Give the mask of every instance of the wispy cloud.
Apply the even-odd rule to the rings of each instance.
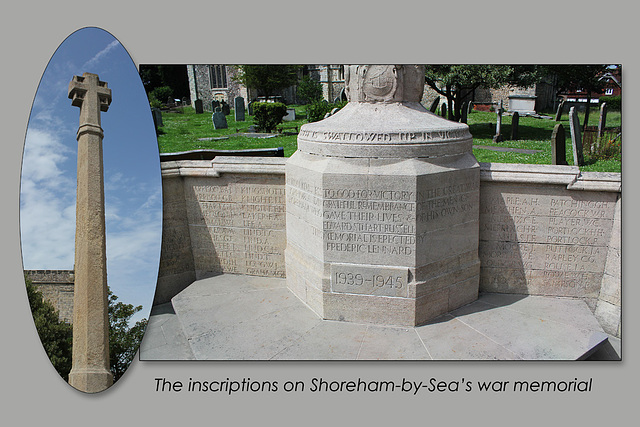
[[[87,68],[95,66],[101,59],[117,46],[119,45],[119,41],[115,40],[110,43],[103,49],[86,62],[83,64],[81,68]]]
[[[74,241],[75,235],[75,182],[65,174],[61,165],[72,157],[74,152],[60,142],[60,138],[54,133],[30,127],[26,138],[22,172],[20,206],[20,220],[24,268],[30,269],[44,269],[73,268]]]

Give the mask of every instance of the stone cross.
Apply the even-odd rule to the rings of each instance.
[[[101,127],[100,112],[106,112],[111,102],[111,91],[105,82],[100,81],[98,75],[85,72],[82,77],[75,75],[69,85],[68,97],[72,100],[72,105],[80,108],[79,128],[77,132],[78,150],[76,218],[74,310],[72,360],[72,367],[69,377],[69,384],[79,390],[91,393],[103,391],[113,383],[109,360],[108,292],[107,287],[104,188],[102,149],[103,131]]]
[[[569,112],[569,116],[570,130],[572,142],[574,165],[579,166],[584,165],[583,148],[582,143],[582,139],[579,120],[575,107],[571,107]]]
[[[496,134],[494,135],[493,140],[495,142],[500,142],[504,140],[504,138],[501,132],[502,119],[502,115],[504,111],[503,106],[503,102],[504,101],[500,100],[499,108],[497,110]]]
[[[563,108],[564,110],[565,100],[562,100],[559,105],[556,112],[555,121],[560,121],[562,116]]]

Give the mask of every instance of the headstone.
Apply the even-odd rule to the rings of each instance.
[[[298,136],[298,149],[286,162],[286,278],[288,288],[324,319],[405,326],[415,326],[477,299],[480,267],[478,258],[479,208],[479,165],[472,153],[472,138],[467,125],[446,120],[431,113],[420,104],[425,82],[424,65],[345,65],[349,103],[337,114],[326,120],[303,125]]]
[[[253,116],[253,108],[255,101],[252,101],[248,103],[247,110],[249,116]]]
[[[104,182],[102,155],[103,131],[101,127],[100,113],[108,111],[111,100],[111,91],[105,82],[100,81],[98,75],[85,72],[82,77],[75,75],[69,85],[68,97],[72,100],[72,105],[80,108],[79,128],[77,133],[78,151],[76,211],[74,311],[72,357],[72,366],[69,376],[69,384],[79,390],[91,393],[103,391],[113,384],[113,377],[110,371],[109,350],[108,296],[107,283],[105,223]]]
[[[441,103],[440,109],[441,117],[445,118],[446,120],[447,116],[447,105],[448,104],[444,103],[442,105]]]
[[[152,113],[154,124],[157,132],[158,128],[163,127],[162,115],[160,109],[156,108],[152,108]]]
[[[468,113],[468,106],[470,103],[469,101],[465,101],[462,105],[461,110],[461,123],[467,123]]]
[[[600,108],[600,114],[598,126],[598,137],[603,137],[606,126],[607,109],[607,105],[606,102],[603,102]]]
[[[438,106],[440,102],[440,96],[437,96],[433,101],[430,106],[429,111],[432,111],[430,112],[435,113],[437,110]]]
[[[230,106],[224,101],[222,101],[221,104],[221,111],[225,116],[230,115]]]
[[[217,107],[220,107],[220,101],[218,100],[213,100],[211,101],[212,111],[216,112],[215,111]]]
[[[566,141],[565,130],[562,124],[556,124],[553,130],[551,138],[552,146],[552,165],[567,165],[566,156]]]
[[[467,110],[467,114],[470,114],[472,112],[474,107],[473,106],[473,102],[469,101],[468,103]]]
[[[504,140],[504,138],[502,134],[501,133],[502,119],[502,115],[504,111],[503,108],[503,101],[501,100],[498,108],[496,112],[497,114],[496,129],[496,133],[493,138],[494,143],[495,142],[500,142]]]
[[[244,98],[240,96],[238,96],[234,98],[234,117],[236,122],[241,121],[245,121],[245,111]]]
[[[573,151],[574,165],[579,166],[584,165],[583,149],[582,145],[582,141],[579,118],[577,112],[575,111],[575,107],[571,107],[569,113],[570,130],[572,142]]]
[[[291,108],[287,108],[286,113],[287,114],[283,117],[283,121],[294,121],[296,118],[295,109]],[[334,112],[330,113],[333,114],[333,113]]]
[[[195,113],[198,114],[202,114],[203,112],[203,102],[201,99],[197,99],[194,101]]]
[[[516,112],[514,112],[512,116],[511,131],[511,140],[518,140],[519,138],[519,114],[516,110]]]
[[[564,98],[560,103],[558,107],[557,112],[555,117],[555,121],[560,121],[561,119],[565,103],[565,102]]]
[[[212,116],[212,121],[215,129],[224,129],[228,128],[228,126],[225,114],[221,111],[221,107],[216,107],[215,111]]]

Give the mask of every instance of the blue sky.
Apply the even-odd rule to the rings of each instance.
[[[68,94],[68,86],[73,76],[88,72],[98,74],[112,91],[112,102],[108,111],[102,113],[105,198],[108,285],[122,302],[143,306],[143,310],[135,315],[133,321],[148,317],[157,278],[161,239],[162,195],[158,148],[149,105],[135,65],[123,46],[109,33],[96,28],[84,28],[70,35],[54,53],[42,77],[33,103],[26,136],[21,178],[20,219],[23,265],[25,269],[73,269],[74,259],[77,143],[76,134],[79,123],[79,108],[72,106]]]

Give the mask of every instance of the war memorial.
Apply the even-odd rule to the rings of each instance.
[[[348,105],[332,116],[300,128],[297,151],[290,159],[228,156],[207,160],[163,161],[163,242],[154,311],[139,354],[142,360],[193,359],[299,359],[582,360],[607,344],[608,337],[621,337],[621,174],[582,172],[575,166],[478,163],[472,153],[472,138],[467,125],[446,120],[421,106],[425,70],[419,65],[359,65],[344,68]]]

